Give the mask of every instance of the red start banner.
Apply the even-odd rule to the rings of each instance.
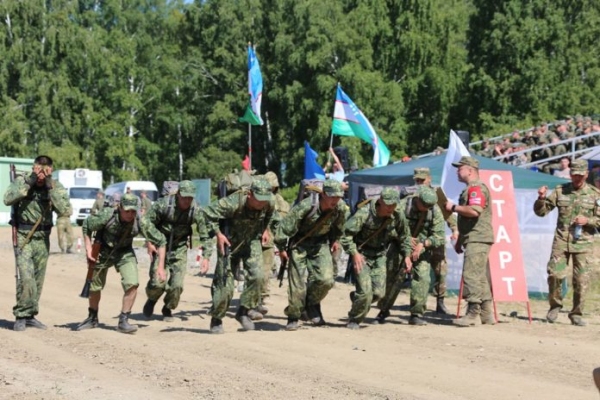
[[[492,289],[494,302],[529,302],[527,290],[527,286],[523,261],[517,215],[512,174],[510,171],[496,171],[480,170],[480,178],[489,188],[492,201],[492,220],[495,242],[490,251],[489,260]]]

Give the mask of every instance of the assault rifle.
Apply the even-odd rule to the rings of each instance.
[[[18,242],[18,203],[16,203],[11,206],[11,217],[10,224],[12,228],[12,238],[13,248],[15,259],[15,276],[18,284],[21,278],[19,269],[18,264],[18,257],[20,253]],[[9,168],[10,168],[10,183],[14,182],[16,178],[16,169],[14,164],[11,164]]]
[[[93,277],[93,275],[98,256],[100,251],[101,245],[100,241],[95,241],[92,247],[92,257],[95,261],[87,260],[88,267],[85,281],[84,286],[80,295],[80,297],[85,298],[89,298],[90,289]]]
[[[230,268],[230,250],[229,246],[225,245],[223,257],[224,257],[223,264],[223,283],[226,288],[227,285],[227,280],[228,272]],[[226,236],[229,241],[230,235],[230,230],[229,221],[226,219],[219,219],[219,229],[222,234]],[[227,183],[224,179],[218,183],[218,199],[225,198],[227,195]]]
[[[280,266],[278,273],[277,278],[279,282],[279,286],[280,288],[282,287],[286,269],[287,269],[287,265],[289,257],[290,257],[290,253],[288,253],[288,259],[284,260],[281,261]],[[288,250],[288,248],[286,248],[286,253]]]

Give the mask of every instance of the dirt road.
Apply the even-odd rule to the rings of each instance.
[[[499,304],[500,323],[495,326],[456,328],[429,311],[426,316],[429,324],[424,327],[408,326],[407,293],[401,294],[388,324],[378,326],[369,324],[377,310],[372,310],[367,324],[357,332],[345,329],[345,317],[349,309],[348,294],[352,287],[338,282],[322,305],[327,327],[303,327],[297,332],[284,332],[286,289],[274,286],[269,316],[257,325],[257,332],[240,332],[233,306],[224,324],[225,335],[209,335],[210,277],[197,277],[195,268],[188,272],[185,291],[174,322],[166,323],[157,318],[147,321],[140,312],[147,296],[140,290],[132,318],[141,327],[135,336],[115,331],[122,293],[118,275],[111,270],[101,303],[99,328],[82,332],[72,330],[87,314],[87,301],[78,297],[85,276],[84,254],[59,254],[54,234],[39,318],[50,328],[46,331],[31,329],[18,333],[12,331],[14,296],[14,263],[8,228],[0,228],[0,257],[2,261],[0,287],[0,399],[281,399],[526,399],[563,400],[598,399],[598,394],[591,380],[591,370],[600,365],[599,316],[587,316],[588,327],[580,328],[569,325],[566,313],[561,313],[558,324],[549,325],[544,320],[546,302],[532,302],[535,322],[528,324],[524,305]],[[138,252],[141,288],[146,284],[149,259],[140,248]],[[449,304],[455,311],[457,299],[450,299]],[[519,312],[517,317],[508,316],[514,311]],[[191,265],[195,255],[190,251]]]

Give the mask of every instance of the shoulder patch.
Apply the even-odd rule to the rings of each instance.
[[[467,205],[472,206],[479,206],[485,209],[486,205],[486,199],[481,187],[479,186],[472,186],[468,188],[468,194]]]

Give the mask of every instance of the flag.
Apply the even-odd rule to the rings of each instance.
[[[250,169],[250,160],[248,155],[247,154],[242,162],[241,162],[243,170],[249,171]]]
[[[356,137],[372,145],[374,150],[373,166],[378,167],[387,165],[390,157],[390,153],[384,142],[379,138],[370,122],[341,88],[342,87],[338,84],[335,103],[332,127],[332,134],[343,136],[351,136]]]
[[[251,105],[252,104],[248,104],[245,113],[243,117],[239,118],[239,122],[244,122],[248,123],[252,125],[262,125],[262,121],[256,116],[252,110]]]
[[[455,167],[451,164],[458,162],[462,156],[470,156],[470,154],[465,146],[456,133],[452,129],[450,132],[449,144],[444,163],[440,185],[446,195],[446,197],[454,203],[458,203],[458,199],[464,187],[463,183],[459,182]]]
[[[325,180],[325,173],[321,166],[317,162],[318,153],[312,149],[307,141],[304,142],[305,152],[305,158],[304,179],[316,179]]]
[[[261,107],[263,86],[263,82],[261,73],[259,63],[254,50],[250,44],[248,46],[248,87],[250,98],[250,103],[249,107],[256,118],[252,120],[250,119],[245,119],[248,113],[247,109],[243,120],[253,125],[263,125],[263,121],[261,117]]]

